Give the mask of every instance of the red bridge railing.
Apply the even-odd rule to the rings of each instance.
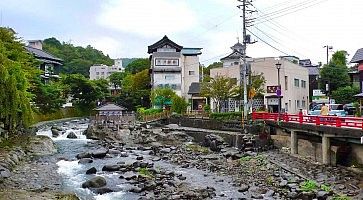
[[[253,112],[252,115],[252,120],[262,120],[279,121],[296,123],[305,124],[313,124],[318,126],[323,125],[327,126],[351,128],[356,128],[363,129],[363,118],[361,117],[349,117],[327,116],[317,116],[313,115],[293,114],[281,113],[280,116],[280,120],[279,118],[279,114],[277,113],[257,112]]]

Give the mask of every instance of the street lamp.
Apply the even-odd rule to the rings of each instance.
[[[280,76],[281,63],[279,62],[275,64],[277,69],[278,83],[278,88],[276,92],[278,97],[278,119],[280,120],[281,104],[281,91]]]

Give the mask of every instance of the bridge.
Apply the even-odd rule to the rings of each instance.
[[[338,153],[338,149],[343,146],[349,146],[357,155],[358,163],[363,164],[363,144],[363,117],[349,117],[327,116],[317,116],[298,114],[290,114],[284,113],[279,115],[278,113],[252,112],[252,121],[264,121],[269,126],[274,128],[280,132],[290,133],[290,142],[291,154],[298,154],[299,150],[299,139],[311,140],[321,142],[322,164],[332,164],[332,157],[331,159],[332,151],[331,146],[332,142],[337,148],[335,153]],[[343,155],[340,157],[348,157],[348,155]]]

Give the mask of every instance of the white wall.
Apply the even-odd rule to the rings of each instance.
[[[117,72],[121,72],[123,68],[115,66],[99,65],[93,65],[95,66],[91,66],[89,71],[90,75],[90,80],[106,79],[113,73]]]
[[[182,96],[187,99],[192,97],[189,95],[188,94],[189,88],[192,82],[199,82],[199,57],[197,56],[183,56],[183,60],[182,75],[183,73],[182,80],[183,84],[182,91]]]

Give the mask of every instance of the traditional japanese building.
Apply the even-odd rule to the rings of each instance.
[[[152,88],[163,88],[167,87],[173,89],[176,93],[178,95],[186,99],[191,103],[192,95],[193,93],[193,99],[196,105],[203,103],[204,98],[198,96],[200,88],[197,92],[195,87],[191,87],[192,85],[197,85],[200,83],[199,66],[199,57],[202,53],[200,48],[186,48],[173,42],[166,35],[162,39],[148,47],[148,52],[150,55],[151,66],[150,70],[151,74],[151,82]],[[199,106],[194,106],[190,109],[197,109]],[[194,91],[190,91],[191,88]]]

